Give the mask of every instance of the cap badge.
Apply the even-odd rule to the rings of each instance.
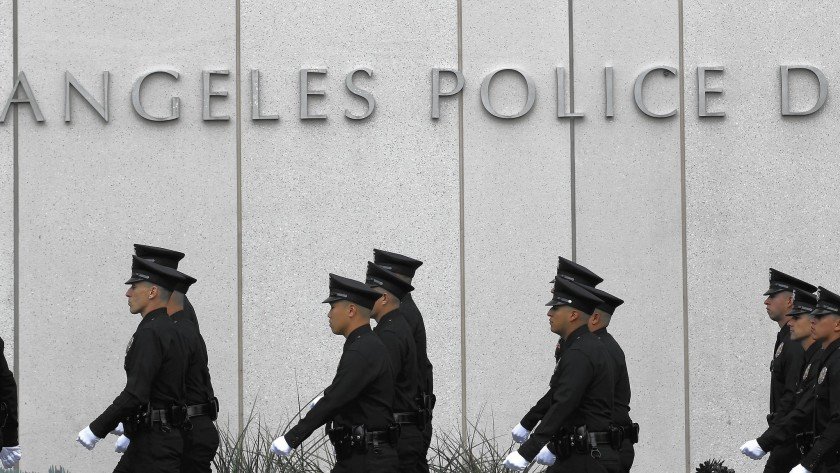
[[[334,294],[338,297],[344,297],[344,298],[348,297],[348,295],[344,293],[339,293],[337,292]]]
[[[820,373],[818,380],[818,384],[822,384],[825,379],[827,372],[827,367],[823,367]]]

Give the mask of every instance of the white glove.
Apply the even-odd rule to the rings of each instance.
[[[556,460],[556,456],[549,450],[547,445],[542,448],[538,454],[535,459],[536,463],[543,465],[547,465],[549,466],[554,464]]]
[[[271,448],[271,452],[280,457],[287,457],[291,455],[293,451],[292,447],[290,447],[283,436],[281,436],[272,443]]]
[[[320,400],[325,396],[321,395],[311,401],[308,405],[308,410],[311,411]]]
[[[756,440],[750,440],[740,447],[740,451],[745,455],[750,458],[754,460],[758,460],[765,456],[766,452],[761,448]]]
[[[115,452],[120,453],[124,453],[127,449],[130,443],[130,439],[124,435],[121,435],[115,443]]]
[[[116,428],[112,431],[110,433],[118,437],[124,435],[124,427],[122,422],[120,422]]]
[[[805,467],[800,464],[796,466],[791,470],[790,469],[790,473],[811,473],[811,471],[806,469]]]
[[[96,444],[100,439],[91,431],[89,426],[80,431],[77,438],[77,442],[79,443],[89,450],[93,450]]]
[[[503,466],[509,470],[516,471],[523,471],[529,466],[529,462],[522,457],[517,450],[509,454],[504,461]]]
[[[515,443],[524,443],[528,438],[530,434],[530,431],[524,428],[521,424],[517,424],[512,431],[512,438]]]
[[[20,446],[15,446],[11,447],[3,447],[0,451],[0,460],[4,468],[10,469],[17,465],[21,458],[21,451]]]

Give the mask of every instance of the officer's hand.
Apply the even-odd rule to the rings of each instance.
[[[325,396],[321,395],[311,401],[308,405],[308,410],[311,411],[320,400]]]
[[[93,450],[96,444],[100,439],[91,431],[89,426],[78,433],[77,442],[84,446],[89,450]]]
[[[283,436],[281,436],[272,443],[271,448],[271,452],[280,457],[287,457],[291,455],[293,451],[292,447],[290,447]]]
[[[124,453],[127,449],[130,443],[130,439],[124,435],[121,435],[115,443],[115,452],[120,453]]]
[[[504,467],[510,470],[515,471],[523,471],[529,466],[529,462],[522,457],[518,452],[519,451],[514,451],[507,456],[503,464]]]
[[[761,448],[756,440],[750,440],[740,447],[740,451],[745,455],[754,460],[758,460],[765,456],[766,452]]]
[[[122,422],[120,422],[116,428],[112,431],[110,432],[111,434],[119,437],[120,436],[124,435],[124,427]]]
[[[556,456],[550,451],[547,445],[542,448],[538,454],[535,459],[536,463],[543,465],[549,465],[549,466],[554,464],[556,460]]]
[[[790,473],[811,473],[811,471],[806,469],[805,467],[800,464],[796,466],[791,470],[790,469]]]
[[[15,446],[11,447],[3,447],[0,451],[0,461],[4,468],[10,469],[17,465],[21,458],[21,451],[20,446]]]
[[[512,431],[512,435],[513,441],[520,444],[525,442],[528,438],[530,434],[530,431],[524,428],[521,424],[517,424]]]

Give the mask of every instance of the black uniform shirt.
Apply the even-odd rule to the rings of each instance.
[[[593,333],[599,337],[606,348],[614,363],[615,385],[614,395],[613,422],[616,426],[627,427],[631,426],[632,422],[629,412],[630,410],[631,390],[628,371],[624,352],[612,335],[608,333],[605,327]]]
[[[347,337],[336,374],[331,384],[324,392],[324,396],[305,416],[300,422],[283,436],[290,447],[296,448],[319,427],[330,421],[341,426],[365,425],[369,431],[385,430],[393,421],[394,380],[387,351],[384,344],[373,332],[369,325],[363,325],[355,330]]]
[[[387,349],[394,378],[394,388],[395,392],[393,406],[394,413],[411,412],[417,412],[418,408],[416,401],[418,394],[419,379],[417,361],[417,354],[414,339],[410,328],[404,319],[399,309],[395,309],[381,317],[373,331],[380,339]]]
[[[0,402],[6,403],[7,409],[7,416],[5,425],[2,429],[2,447],[10,447],[19,445],[18,434],[18,410],[17,389],[16,382],[7,362],[4,352],[4,342],[0,338]]]
[[[803,365],[804,351],[800,343],[790,341],[790,326],[784,325],[778,334],[774,350],[774,356],[770,366],[771,378],[770,416],[768,416],[768,422],[771,426],[775,419],[780,419],[787,415],[793,407],[793,401],[797,383]]]
[[[592,432],[603,432],[609,429],[612,416],[615,381],[613,363],[603,343],[585,325],[573,331],[564,345],[564,354],[558,365],[558,381],[554,391],[552,402],[542,421],[526,442],[522,444],[518,451],[527,461],[532,461],[537,454],[561,428],[571,426],[575,427],[584,425]]]
[[[184,297],[184,304],[182,318],[188,320],[194,324],[197,330],[199,327],[199,325],[195,311],[191,303],[185,294]]]
[[[817,471],[825,455],[835,451],[840,447],[840,339],[829,345],[823,352],[822,361],[814,391],[815,400],[813,421],[815,437],[819,436],[811,449],[803,458],[801,464],[810,471]]]
[[[170,316],[175,323],[176,330],[181,338],[187,353],[188,360],[186,376],[186,397],[188,405],[203,404],[209,402],[214,396],[208,365],[208,356],[205,342],[198,329],[189,319],[185,310],[181,310]]]
[[[160,308],[149,313],[142,319],[127,348],[124,366],[127,377],[125,388],[107,409],[89,425],[91,430],[98,438],[103,438],[127,417],[135,415],[140,409],[150,403],[153,409],[162,409],[185,403],[185,377],[187,357],[174,323],[169,317],[165,308]]]
[[[820,368],[821,347],[820,343],[813,343],[804,353],[804,365],[797,386],[794,398],[794,407],[786,416],[775,422],[757,439],[759,446],[765,451],[770,451],[780,445],[794,441],[796,434],[803,433],[811,430],[811,423],[813,419],[814,401],[814,387],[817,380]]]
[[[554,392],[554,389],[558,382],[559,365],[563,354],[563,339],[560,338],[555,348],[555,367],[550,380],[548,390],[528,412],[522,419],[520,423],[525,429],[531,431],[538,424],[550,407]]]
[[[427,346],[427,339],[426,330],[423,318],[412,297],[410,292],[401,301],[400,310],[402,314],[412,331],[417,351],[417,363],[421,380],[419,388],[424,393],[430,395],[434,393],[433,380],[433,367],[428,357]]]

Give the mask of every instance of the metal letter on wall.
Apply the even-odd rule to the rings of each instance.
[[[707,94],[723,94],[723,89],[719,88],[708,88],[706,84],[706,72],[709,71],[723,72],[724,68],[721,66],[713,66],[711,67],[697,67],[698,97],[698,115],[701,117],[721,117],[725,116],[725,112],[709,112],[707,108]]]
[[[572,109],[568,113],[566,110],[566,106],[565,67],[556,67],[555,70],[556,74],[557,104],[557,118],[576,118],[583,117],[583,113],[575,113]]]
[[[440,119],[440,96],[452,96],[461,92],[465,85],[465,81],[463,73],[461,71],[454,69],[446,69],[432,68],[432,102],[431,117],[434,119]],[[456,79],[456,84],[452,91],[445,92],[441,92],[440,87],[440,76],[441,72],[454,74]]]
[[[251,88],[252,110],[252,120],[279,120],[279,115],[263,115],[261,106],[260,83],[260,71],[255,69],[251,70]]]
[[[132,103],[136,113],[146,120],[159,122],[177,120],[180,115],[180,99],[177,97],[172,97],[170,102],[171,112],[169,116],[161,117],[154,116],[148,113],[143,106],[141,100],[141,89],[145,79],[154,74],[161,73],[166,74],[177,80],[179,79],[179,73],[174,70],[163,69],[149,72],[139,77],[134,83],[132,89]]]
[[[612,66],[607,66],[604,71],[605,75],[605,93],[606,97],[605,110],[605,115],[608,119],[614,117],[614,71]]]
[[[634,87],[634,97],[636,105],[640,111],[649,116],[655,118],[665,118],[673,116],[677,114],[677,109],[661,114],[655,113],[648,109],[645,103],[643,95],[643,86],[646,79],[653,71],[662,71],[665,75],[669,74],[676,76],[677,71],[675,68],[667,66],[654,66],[642,72],[636,79]]]
[[[0,123],[4,123],[10,107],[12,103],[18,104],[27,103],[30,105],[34,116],[37,122],[44,122],[45,120],[26,76],[24,72],[20,71],[16,79],[12,90],[0,115]],[[16,98],[19,87],[23,92],[24,97]]]
[[[327,71],[326,69],[300,69],[300,79],[299,83],[300,89],[300,119],[327,119],[326,115],[309,114],[308,104],[309,96],[313,95],[322,96],[326,95],[325,91],[321,90],[313,90],[309,89],[308,80],[310,74],[326,75]]]
[[[356,72],[363,72],[367,74],[368,78],[371,78],[373,74],[372,70],[368,68],[359,68],[348,73],[345,78],[345,85],[349,92],[366,100],[367,104],[367,108],[364,114],[360,115],[352,114],[349,110],[345,110],[345,117],[355,120],[361,120],[370,116],[373,112],[375,108],[375,98],[370,92],[360,88],[354,84],[353,79]]]
[[[229,75],[229,70],[204,70],[202,73],[202,119],[205,121],[226,121],[231,119],[228,115],[218,116],[212,115],[210,103],[211,97],[228,97],[228,91],[213,91],[212,89],[211,80],[213,75]]]
[[[110,72],[104,71],[102,75],[103,103],[98,102],[87,89],[85,89],[69,71],[65,71],[65,79],[64,100],[65,104],[64,115],[64,122],[71,122],[71,96],[70,91],[72,86],[81,96],[99,115],[106,123],[109,122],[109,102]]]
[[[812,114],[819,110],[824,104],[827,98],[827,79],[823,72],[818,68],[814,66],[800,65],[792,65],[790,66],[780,66],[781,78],[781,112],[783,116],[803,116]],[[810,109],[806,111],[796,112],[790,110],[789,83],[789,70],[807,70],[814,74],[818,79],[819,95],[816,104]]]
[[[532,79],[523,72],[513,68],[504,68],[495,71],[486,76],[483,80],[481,86],[481,100],[484,107],[487,112],[496,117],[504,119],[512,119],[521,117],[528,113],[532,108],[535,102],[536,89]],[[490,85],[495,75],[504,71],[511,71],[516,73],[523,77],[526,83],[527,91],[526,103],[518,112],[508,115],[503,114],[495,110],[490,99]]]

